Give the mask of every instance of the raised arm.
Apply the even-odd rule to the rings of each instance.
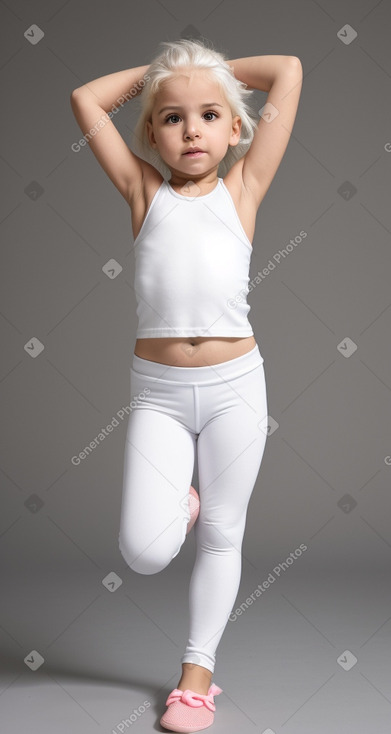
[[[147,76],[148,65],[145,65],[107,75],[89,82],[73,90],[71,97],[71,106],[76,119],[92,151],[100,164],[129,205],[140,189],[142,179],[142,168],[144,161],[134,154],[127,145],[115,126],[111,118],[122,105],[141,93]]]
[[[266,55],[229,60],[229,65],[233,68],[235,76],[251,88],[269,92],[250,147],[244,157],[242,176],[245,187],[251,192],[258,208],[277,171],[288,144],[295,120],[302,86],[302,66],[299,58],[292,56]]]

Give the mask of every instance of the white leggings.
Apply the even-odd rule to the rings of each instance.
[[[257,344],[251,351],[239,357],[217,364],[198,367],[178,367],[147,360],[134,355],[131,371],[131,393],[135,406],[129,416],[125,448],[123,488],[119,538],[119,548],[127,564],[135,571],[142,574],[154,574],[164,569],[179,552],[186,538],[187,524],[190,518],[189,495],[197,446],[200,510],[195,526],[196,556],[189,589],[190,634],[181,662],[196,663],[214,672],[216,650],[225,628],[239,589],[242,563],[241,551],[248,505],[258,474],[266,443],[267,411],[266,383],[262,357]]]

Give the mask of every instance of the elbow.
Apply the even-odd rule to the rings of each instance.
[[[72,98],[74,101],[80,94],[83,88],[83,85],[72,90],[71,94],[70,95],[70,99],[72,102]]]
[[[70,105],[73,112],[75,112],[75,106],[76,102],[77,94],[76,95],[77,90],[73,90],[70,95]]]
[[[73,111],[75,111],[78,107],[78,105],[83,95],[83,87],[79,87],[71,91],[70,98],[70,105]]]
[[[75,101],[77,94],[79,88],[73,89],[70,95],[70,102],[71,104]]]
[[[294,70],[302,72],[302,65],[301,61],[298,57],[294,56],[289,56],[288,58],[289,68],[293,69]]]

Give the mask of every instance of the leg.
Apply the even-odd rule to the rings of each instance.
[[[204,387],[204,398],[214,402],[216,413],[205,425],[198,437],[198,453],[200,512],[195,528],[197,551],[189,589],[190,619],[190,634],[185,653],[182,658],[183,673],[178,685],[180,689],[188,687],[200,693],[205,693],[207,671],[213,674],[216,650],[225,628],[239,589],[241,573],[241,550],[246,520],[247,508],[259,470],[265,448],[266,436],[259,425],[267,412],[266,389],[263,364],[229,383]],[[203,690],[197,690],[193,685],[199,685]],[[194,666],[183,667],[187,663]]]
[[[132,570],[144,574],[152,574],[164,569],[179,552],[186,537],[187,524],[190,518],[188,503],[189,491],[194,467],[195,449],[195,436],[173,417],[157,410],[136,408],[129,416],[125,448],[124,473],[119,542],[120,551]]]

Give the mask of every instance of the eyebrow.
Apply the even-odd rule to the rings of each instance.
[[[163,112],[167,110],[182,109],[181,106],[177,106],[173,105],[171,106],[167,106],[161,109],[158,113],[159,115]],[[222,107],[222,105],[216,102],[212,102],[210,103],[206,103],[200,106],[202,107],[202,108],[214,106]]]

